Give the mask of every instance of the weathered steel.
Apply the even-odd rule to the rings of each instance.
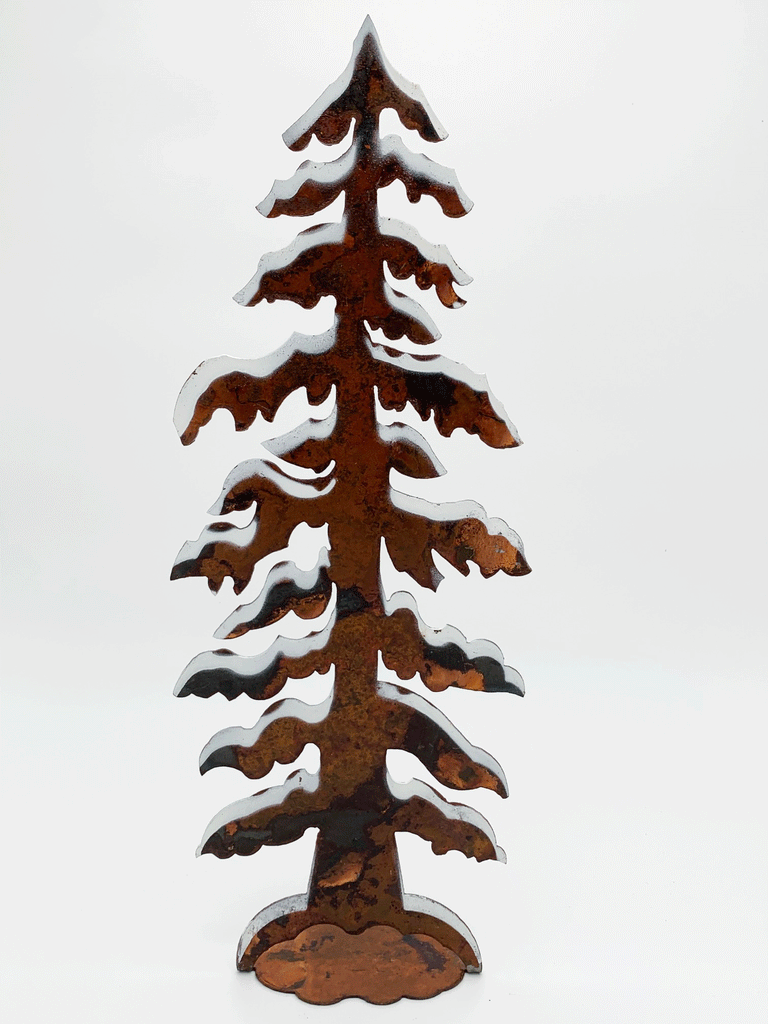
[[[259,957],[255,965],[256,976],[265,984],[280,991],[293,992],[306,1002],[325,1004],[336,1002],[348,996],[359,996],[374,1004],[390,1004],[405,996],[413,998],[428,998],[456,985],[463,977],[465,966],[461,958],[432,937],[415,934],[403,935],[393,927],[374,925],[359,934],[348,934],[336,925],[310,925],[294,940],[277,943]]]
[[[261,415],[271,422],[286,396],[303,387],[314,406],[335,393],[335,411],[265,445],[279,461],[252,459],[234,468],[210,512],[218,516],[255,507],[250,525],[218,521],[180,550],[171,578],[204,576],[213,592],[230,576],[236,594],[245,590],[260,559],[286,548],[297,525],[328,526],[329,545],[310,572],[284,561],[270,571],[259,595],[229,615],[215,635],[232,640],[292,613],[309,620],[328,612],[326,625],[302,639],[279,639],[260,656],[242,656],[226,649],[199,654],[183,671],[176,694],[271,699],[288,681],[334,670],[331,696],[317,706],[290,699],[271,704],[253,729],[229,728],[213,737],[201,754],[200,771],[227,766],[258,780],[276,764],[293,764],[310,742],[320,748],[320,772],[294,771],[284,783],[229,806],[209,824],[199,851],[224,858],[291,842],[310,828],[319,829],[308,893],[281,900],[256,916],[244,933],[238,953],[239,970],[253,970],[265,984],[318,1004],[358,995],[374,1003],[433,996],[481,967],[476,943],[459,918],[431,900],[403,893],[395,833],[412,832],[429,842],[437,855],[455,849],[478,860],[505,859],[486,820],[471,808],[446,801],[426,783],[397,784],[386,772],[387,750],[412,752],[441,784],[460,791],[482,787],[508,795],[502,768],[488,753],[474,746],[422,695],[377,678],[378,657],[404,681],[418,675],[431,691],[453,686],[481,692],[523,693],[522,679],[489,641],[469,642],[454,626],[434,631],[421,621],[409,594],[384,598],[380,574],[380,546],[383,538],[394,566],[431,590],[441,582],[433,551],[466,576],[473,560],[484,576],[530,572],[518,536],[471,501],[440,506],[396,492],[389,483],[390,470],[425,480],[445,472],[424,438],[407,424],[379,424],[376,404],[399,411],[408,405],[446,437],[460,427],[494,448],[515,447],[520,439],[482,378],[440,356],[407,354],[371,341],[369,330],[429,346],[440,334],[419,304],[390,288],[383,270],[429,288],[451,309],[464,305],[455,288],[470,282],[444,247],[425,242],[412,228],[377,214],[377,191],[399,178],[412,202],[431,195],[449,217],[463,216],[471,207],[453,172],[408,151],[397,137],[379,138],[378,115],[389,106],[428,142],[445,137],[419,89],[404,81],[387,63],[370,20],[366,18],[345,73],[283,137],[291,149],[303,149],[313,135],[326,145],[342,142],[354,121],[351,145],[343,156],[327,164],[305,162],[290,181],[278,182],[259,208],[265,216],[314,214],[345,193],[341,223],[313,226],[282,251],[263,256],[255,276],[235,298],[244,306],[284,298],[312,308],[325,294],[336,298],[334,325],[321,337],[294,336],[274,357],[256,360],[213,359],[201,364],[181,391],[175,419],[183,444],[191,443],[216,409],[228,409],[240,431]],[[291,465],[314,473],[296,478]]]

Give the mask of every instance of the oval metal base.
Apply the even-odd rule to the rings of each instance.
[[[374,925],[357,935],[351,935],[334,924],[318,924],[305,929],[295,939],[282,942],[270,948],[255,961],[255,973],[260,982],[272,989],[295,994],[305,1002],[326,1005],[351,997],[358,997],[374,1004],[391,1004],[402,998],[423,999],[432,997],[457,985],[464,976],[466,964],[456,954],[430,936],[409,934],[404,935],[390,926]]]

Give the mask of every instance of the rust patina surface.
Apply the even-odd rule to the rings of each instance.
[[[263,256],[255,276],[235,298],[245,307],[284,298],[310,308],[328,294],[336,300],[334,324],[316,338],[294,335],[274,356],[256,360],[214,359],[202,364],[183,387],[175,418],[183,444],[190,444],[218,408],[231,412],[237,430],[247,429],[260,415],[271,422],[285,397],[302,388],[315,407],[335,395],[333,412],[265,445],[277,458],[256,458],[234,468],[210,512],[219,516],[253,508],[252,523],[241,527],[219,519],[181,549],[171,578],[203,576],[215,592],[229,576],[238,595],[248,586],[259,560],[287,548],[296,526],[328,527],[329,545],[310,572],[284,561],[271,570],[258,596],[232,613],[215,635],[231,640],[275,622],[291,612],[308,621],[325,615],[325,625],[301,640],[278,639],[262,656],[242,656],[227,648],[198,654],[179,679],[177,695],[272,698],[291,680],[334,671],[331,695],[320,706],[283,698],[270,705],[254,729],[226,729],[212,738],[201,754],[200,772],[227,766],[259,780],[276,764],[292,764],[310,742],[320,748],[320,772],[293,771],[284,782],[226,808],[208,827],[199,851],[225,858],[291,842],[313,827],[319,831],[307,893],[281,899],[255,917],[240,940],[238,968],[253,971],[265,984],[313,1003],[332,1003],[352,995],[377,1003],[436,995],[481,966],[477,946],[465,925],[445,907],[403,891],[395,839],[397,831],[417,834],[439,855],[453,849],[480,860],[504,858],[487,821],[470,807],[447,801],[425,783],[398,784],[386,773],[387,750],[412,752],[442,785],[461,791],[483,787],[507,796],[503,770],[489,754],[471,744],[420,692],[377,679],[378,658],[404,682],[417,676],[434,693],[453,686],[480,692],[523,693],[522,680],[489,641],[470,642],[454,627],[432,630],[422,622],[411,595],[384,596],[379,572],[382,539],[396,568],[431,590],[440,584],[434,551],[465,576],[474,561],[484,576],[530,572],[518,536],[476,504],[436,505],[394,491],[389,470],[427,480],[444,472],[425,439],[411,426],[379,423],[379,407],[394,411],[410,406],[446,437],[460,427],[493,448],[515,447],[520,439],[482,378],[440,356],[411,354],[372,340],[371,330],[428,347],[439,335],[421,305],[390,287],[383,271],[434,290],[445,307],[463,306],[455,288],[470,282],[444,247],[426,242],[409,226],[378,215],[377,191],[398,179],[412,202],[431,196],[449,217],[463,216],[471,207],[453,172],[407,150],[398,137],[379,137],[379,113],[388,106],[427,142],[445,136],[421,93],[389,67],[371,22],[366,18],[344,76],[283,137],[291,149],[303,149],[313,135],[326,145],[341,143],[354,125],[348,151],[329,164],[303,163],[291,180],[277,183],[259,208],[266,217],[315,215],[344,193],[344,213],[340,223],[312,226],[283,251]]]

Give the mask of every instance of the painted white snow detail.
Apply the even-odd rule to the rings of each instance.
[[[430,374],[443,374],[449,378],[465,385],[479,393],[485,393],[494,413],[506,426],[512,436],[518,444],[523,444],[514,425],[508,417],[501,403],[496,400],[489,388],[486,376],[472,371],[464,365],[437,354],[415,355],[389,351],[384,347],[366,339],[366,344],[372,357],[379,362],[387,363],[407,373]]]
[[[255,538],[258,527],[258,517],[254,517],[252,521],[242,528],[229,524],[218,523],[205,527],[197,539],[185,542],[176,557],[174,563],[175,567],[185,562],[197,560],[206,546],[222,542],[240,548],[246,548]]]
[[[269,217],[277,202],[283,203],[293,199],[308,182],[321,186],[338,186],[338,194],[343,188],[356,163],[358,155],[358,147],[356,143],[340,157],[333,161],[323,162],[304,161],[289,179],[275,181],[271,191],[256,208],[264,217]]]
[[[441,333],[430,317],[421,305],[411,298],[393,289],[388,282],[383,281],[383,291],[385,299],[395,312],[402,314],[422,326],[431,336],[434,341],[440,340]]]
[[[391,683],[379,681],[376,688],[377,694],[383,698],[406,706],[432,723],[445,734],[452,743],[469,759],[498,777],[507,792],[508,788],[506,777],[502,768],[498,761],[482,748],[474,746],[453,724],[441,711],[421,696]]]
[[[174,690],[174,695],[179,696],[182,690],[192,677],[201,672],[219,670],[223,668],[237,677],[248,678],[266,671],[274,661],[284,658],[291,660],[301,658],[309,654],[323,649],[329,641],[336,621],[336,617],[334,613],[324,628],[303,638],[292,638],[278,637],[266,651],[254,656],[235,655],[231,652],[212,651],[200,653],[192,659],[181,674]]]
[[[325,441],[331,437],[336,426],[337,418],[337,408],[336,405],[328,417],[321,419],[311,418],[292,430],[278,437],[264,441],[263,446],[272,454],[280,458],[309,441]]]
[[[278,807],[293,793],[299,790],[309,793],[317,792],[320,784],[320,776],[301,769],[290,777],[284,784],[270,788],[260,793],[235,802],[222,809],[210,822],[206,829],[195,855],[200,856],[208,840],[222,828],[231,822],[247,817],[272,807]]]
[[[269,597],[274,586],[279,583],[289,582],[295,584],[297,588],[306,591],[312,591],[317,587],[321,570],[329,568],[330,562],[328,549],[324,548],[321,552],[317,563],[313,569],[301,570],[292,562],[282,562],[272,568],[267,575],[261,592],[254,601],[241,605],[229,615],[213,634],[216,639],[228,639],[234,632],[238,636],[240,627],[256,619],[260,613]]]
[[[415,103],[421,105],[439,140],[447,139],[447,133],[435,116],[420,87],[414,83],[409,82],[390,65],[382,50],[379,38],[371,18],[367,16],[353,44],[351,59],[346,69],[338,79],[326,88],[322,94],[302,116],[284,132],[282,137],[285,144],[291,148],[305,135],[310,131],[328,107],[339,100],[351,84],[360,52],[367,37],[372,36],[381,66],[395,86],[404,94]]]
[[[419,614],[417,604],[413,595],[405,591],[399,591],[384,599],[385,613],[390,616],[400,609],[406,609],[415,617],[418,629],[426,645],[437,648],[452,644],[460,648],[469,662],[479,658],[491,658],[503,667],[505,682],[518,689],[522,695],[525,691],[523,678],[517,670],[504,664],[504,657],[500,648],[491,641],[483,639],[471,641],[456,627],[448,625],[440,629],[433,629],[426,624]]]
[[[498,535],[504,538],[523,555],[524,551],[521,539],[504,521],[498,518],[488,518],[484,509],[479,503],[469,500],[437,504],[390,489],[390,497],[393,505],[402,512],[437,522],[450,522],[471,519],[479,520],[491,535]]]
[[[310,482],[292,477],[265,460],[254,458],[240,463],[229,473],[224,483],[221,494],[208,511],[212,515],[223,515],[226,500],[238,485],[252,481],[256,483],[259,479],[270,482],[286,494],[299,499],[310,500],[325,496],[335,487],[335,480],[331,479],[322,488],[312,485],[318,481]]]
[[[386,783],[392,797],[405,803],[414,798],[418,798],[430,804],[449,820],[464,822],[476,828],[486,836],[494,848],[496,860],[506,864],[506,853],[497,843],[495,834],[490,824],[485,817],[473,808],[465,805],[453,803],[445,800],[427,784],[419,780],[413,779],[404,784],[396,782],[387,770]]]
[[[344,241],[346,230],[346,223],[344,218],[341,222],[313,226],[299,233],[288,246],[281,250],[263,255],[260,259],[256,273],[244,288],[232,298],[245,307],[253,303],[265,276],[285,269],[304,252],[317,246],[340,245]]]
[[[393,160],[418,184],[420,179],[424,179],[454,193],[465,213],[469,213],[474,204],[461,187],[455,171],[440,164],[424,154],[415,153],[408,148],[399,136],[389,135],[380,139],[378,148],[381,160]]]
[[[197,403],[214,381],[231,373],[242,373],[257,379],[267,379],[296,354],[320,355],[329,351],[336,342],[336,324],[321,335],[309,336],[297,333],[292,334],[290,338],[270,355],[256,359],[244,359],[225,355],[205,360],[193,372],[182,387],[175,406],[174,424],[180,437],[185,433],[193,417]]]
[[[460,268],[445,245],[432,243],[424,239],[416,229],[408,223],[392,218],[379,215],[378,220],[379,230],[382,236],[400,239],[413,245],[426,260],[433,263],[445,265],[450,271],[455,282],[460,286],[469,285],[473,278]]]
[[[199,763],[201,768],[212,755],[224,749],[237,746],[248,748],[256,744],[270,724],[278,719],[293,718],[307,725],[316,725],[325,720],[329,714],[333,700],[333,693],[320,704],[312,705],[294,698],[281,699],[273,704],[264,712],[256,725],[249,729],[241,727],[231,727],[221,730],[212,737],[200,753]]]
[[[394,422],[390,424],[378,424],[377,428],[379,435],[383,442],[392,445],[403,442],[416,448],[431,462],[437,476],[442,476],[446,474],[446,470],[425,438],[412,426],[399,422]]]

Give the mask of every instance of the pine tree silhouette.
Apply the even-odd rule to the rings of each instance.
[[[418,87],[404,81],[387,63],[370,19],[365,19],[346,71],[282,137],[291,150],[303,150],[313,135],[326,146],[343,142],[354,120],[351,147],[330,163],[304,162],[289,181],[278,181],[258,208],[266,217],[313,215],[345,193],[341,222],[310,227],[282,251],[263,256],[253,279],[234,298],[245,307],[284,298],[312,308],[326,294],[337,300],[333,327],[320,337],[294,336],[269,359],[208,359],[192,374],[179,395],[175,419],[183,444],[190,444],[217,408],[230,410],[237,430],[247,429],[259,414],[271,422],[286,395],[305,387],[310,404],[321,404],[335,391],[334,411],[264,446],[285,464],[253,458],[232,470],[211,512],[219,515],[256,506],[253,521],[242,529],[219,521],[181,548],[171,578],[205,576],[214,592],[229,575],[238,594],[246,587],[259,560],[286,547],[298,524],[328,528],[329,544],[312,572],[285,561],[271,569],[259,597],[230,614],[215,635],[233,639],[293,612],[308,620],[330,611],[328,625],[300,640],[279,638],[263,655],[247,658],[223,649],[198,655],[184,670],[175,692],[179,695],[273,698],[288,681],[335,669],[332,696],[316,707],[291,698],[271,704],[253,729],[229,728],[213,737],[201,754],[200,771],[228,765],[257,780],[277,764],[294,762],[309,742],[321,750],[319,774],[296,770],[285,783],[227,807],[210,823],[199,850],[223,858],[293,841],[313,826],[319,831],[308,893],[280,900],[256,916],[241,939],[237,966],[311,1002],[332,1002],[349,994],[387,1003],[402,995],[429,996],[457,982],[465,971],[481,969],[476,942],[458,917],[432,900],[403,893],[395,837],[400,830],[426,839],[438,855],[454,849],[479,860],[504,858],[489,824],[473,809],[446,801],[425,783],[396,784],[386,771],[386,751],[399,748],[415,754],[439,782],[458,791],[484,787],[506,797],[504,771],[488,753],[471,745],[437,709],[415,692],[377,679],[378,656],[403,681],[419,675],[426,687],[524,693],[521,679],[489,641],[470,642],[454,627],[433,631],[422,622],[410,594],[384,595],[379,571],[382,538],[395,567],[432,590],[442,578],[433,561],[434,550],[465,576],[474,560],[483,575],[529,573],[518,536],[472,501],[440,506],[399,493],[389,485],[390,468],[415,478],[432,478],[444,472],[424,438],[409,425],[378,423],[377,406],[400,411],[408,404],[446,436],[461,427],[494,448],[514,447],[520,440],[484,380],[444,357],[409,355],[372,341],[368,330],[427,346],[440,336],[422,307],[387,284],[384,266],[399,280],[413,276],[421,289],[434,287],[441,302],[452,309],[464,305],[453,287],[470,282],[445,248],[425,242],[410,226],[377,214],[377,190],[400,179],[412,203],[431,195],[449,218],[462,216],[472,208],[452,171],[408,150],[397,136],[378,137],[379,113],[388,106],[427,142],[446,137]],[[335,940],[332,969],[317,949]],[[377,970],[359,972],[359,959],[368,956]],[[312,471],[311,479],[291,475],[290,465]]]

